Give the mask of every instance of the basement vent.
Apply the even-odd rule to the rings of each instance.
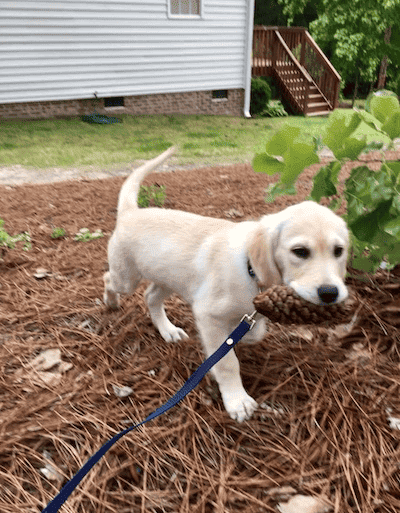
[[[212,99],[218,99],[216,100],[224,99],[228,99],[228,90],[216,90],[212,91]]]
[[[124,107],[124,97],[110,97],[104,99],[104,106],[105,108],[116,107]]]

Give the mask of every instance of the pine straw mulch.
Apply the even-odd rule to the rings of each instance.
[[[295,493],[326,497],[335,513],[400,512],[400,428],[394,424],[400,416],[400,268],[390,273],[381,271],[376,277],[349,278],[349,285],[359,293],[364,305],[357,325],[349,332],[318,329],[294,330],[274,325],[263,342],[256,345],[239,344],[238,351],[245,386],[262,406],[249,421],[240,425],[229,418],[223,408],[217,388],[209,375],[180,405],[161,417],[121,439],[91,471],[60,511],[67,513],[180,513],[277,512],[277,504]],[[0,265],[1,334],[0,339],[0,512],[40,512],[61,487],[101,445],[115,433],[142,419],[169,398],[201,362],[203,355],[190,310],[178,297],[168,300],[168,316],[187,331],[191,339],[177,344],[165,344],[152,326],[142,296],[144,284],[130,297],[124,298],[121,310],[109,313],[102,304],[102,276],[106,266],[106,241],[114,226],[117,197],[123,179],[117,177],[110,180],[70,182],[33,186],[1,187],[1,216],[9,233],[31,232],[33,249],[24,253],[21,248],[8,251]],[[264,203],[264,190],[271,178],[255,174],[248,165],[152,175],[147,182],[167,185],[167,207],[240,220],[277,210],[288,204],[288,198],[278,198],[273,206]],[[81,228],[102,229],[107,237],[86,243],[73,241],[73,235]],[[48,369],[38,366],[35,358],[47,349],[58,349],[60,358]],[[309,173],[302,182],[299,195],[289,199],[291,204],[304,198],[309,189]],[[52,240],[52,228],[60,226],[67,230],[68,238]],[[115,393],[123,386],[131,386],[132,394],[122,398]],[[34,277],[38,267],[46,270],[42,279]]]

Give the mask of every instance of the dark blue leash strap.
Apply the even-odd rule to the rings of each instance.
[[[238,326],[229,336],[221,346],[207,359],[203,362],[189,378],[178,392],[164,404],[153,412],[143,421],[120,432],[102,446],[83,466],[74,476],[71,480],[67,482],[56,496],[44,509],[41,513],[56,513],[77,486],[90,470],[117,441],[126,434],[152,420],[166,412],[177,404],[190,392],[197,386],[209,370],[233,348],[253,326],[256,321],[252,318],[255,313],[251,316],[245,315]]]

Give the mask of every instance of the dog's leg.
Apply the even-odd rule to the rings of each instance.
[[[170,342],[175,342],[188,337],[184,330],[171,323],[166,314],[163,303],[165,299],[171,295],[171,291],[161,286],[151,283],[145,293],[145,298],[148,305],[152,321],[155,326],[158,330],[165,341]]]
[[[114,290],[113,286],[110,272],[106,272],[103,277],[105,289],[104,287],[104,297],[103,295],[104,302],[108,308],[117,309],[119,305],[119,293]]]
[[[108,250],[109,272],[104,273],[104,292],[103,299],[108,308],[116,309],[119,305],[119,294],[132,294],[135,290],[141,279],[141,275],[133,261],[127,258],[126,253],[119,243],[116,232],[114,232],[108,244]]]
[[[248,395],[243,386],[240,374],[239,362],[233,349],[227,355],[212,368],[212,372],[218,384],[225,407],[229,415],[234,419],[241,422],[251,417],[257,406],[257,402]],[[197,325],[202,338],[207,356],[210,356],[224,341],[230,333],[229,327],[217,319],[211,316],[197,318]]]
[[[119,266],[118,272],[114,272],[110,267],[110,271],[105,273],[103,278],[105,287],[103,299],[108,308],[115,309],[119,308],[119,294],[132,294],[135,290],[141,279],[140,274],[134,270],[132,265],[129,269],[125,267]]]

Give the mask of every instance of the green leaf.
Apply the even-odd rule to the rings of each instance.
[[[384,146],[384,142],[376,141],[371,141],[363,148],[362,153],[369,153],[372,151],[377,151],[381,150]]]
[[[369,113],[365,111],[358,111],[358,113],[363,122],[368,126],[373,129],[379,132],[382,132],[381,127],[382,123],[380,122]]]
[[[383,230],[389,234],[394,237],[400,242],[400,216],[398,216],[387,223],[383,226]]]
[[[374,239],[373,244],[373,254],[377,256],[381,260],[383,259],[389,250],[393,248],[394,245],[397,241],[395,237],[388,233],[383,230],[385,229],[380,227]]]
[[[300,173],[306,168],[320,161],[316,153],[314,144],[299,143],[293,143],[287,150],[284,155],[284,160],[285,168],[281,177],[281,181],[286,184],[289,184],[295,181]]]
[[[389,171],[385,171],[390,175],[392,176],[392,183],[394,187],[400,183],[400,161],[389,161],[391,162],[386,161],[383,165],[382,168],[388,168]]]
[[[400,110],[400,105],[398,99],[394,96],[372,96],[370,103],[370,108],[372,115],[378,119],[382,124],[390,116],[392,112]]]
[[[392,172],[396,179],[400,177],[400,160],[396,160],[398,161],[386,161],[385,163],[385,167],[389,168],[391,172]]]
[[[381,225],[388,221],[389,211],[392,204],[392,199],[384,201],[381,201],[373,211],[365,215],[359,216],[354,220],[349,222],[349,227],[354,235],[360,240],[368,242],[372,242]]]
[[[313,188],[311,193],[311,197],[314,201],[319,202],[322,197],[328,197],[336,194],[337,192],[335,184],[337,183],[337,178],[341,168],[341,164],[337,161],[333,161],[328,165],[324,167],[314,176],[313,181]]]
[[[301,132],[301,128],[289,125],[285,125],[282,129],[277,132],[267,143],[266,148],[266,152],[271,155],[276,155],[283,156],[287,149],[300,134]]]
[[[337,151],[342,147],[344,140],[348,138],[358,127],[361,122],[361,117],[359,113],[353,110],[351,115],[339,110],[335,110],[329,117],[323,138],[323,142],[335,153]]]
[[[283,162],[272,156],[265,153],[257,154],[253,160],[252,165],[253,169],[257,172],[261,172],[266,173],[270,175],[273,175],[284,170],[285,166]]]
[[[382,200],[388,200],[392,201],[395,194],[392,180],[388,173],[370,170],[367,166],[360,166],[352,170],[350,176],[345,183],[346,187],[344,192],[347,202],[349,219],[356,218],[374,210]]]
[[[342,203],[342,197],[339,197],[334,199],[328,204],[328,208],[329,208],[334,211],[337,211],[340,207]]]
[[[365,147],[366,145],[366,135],[361,139],[353,137],[349,137],[343,141],[343,146],[335,152],[336,158],[341,159],[346,158],[352,160],[356,160]]]
[[[386,119],[382,126],[382,129],[392,140],[398,137],[400,137],[400,110],[393,112],[391,116]]]
[[[372,273],[375,271],[376,265],[372,262],[367,257],[361,256],[359,257],[355,257],[351,262],[352,267],[358,270],[363,271],[368,273]]]
[[[392,266],[397,265],[400,261],[400,241],[399,243],[395,244],[393,248],[387,253],[387,258],[389,262]]]
[[[271,184],[266,190],[267,195],[266,197],[266,201],[270,203],[274,201],[277,196],[284,195],[296,195],[297,191],[294,185],[292,184],[288,185],[280,183],[282,182],[278,182],[274,184]]]

